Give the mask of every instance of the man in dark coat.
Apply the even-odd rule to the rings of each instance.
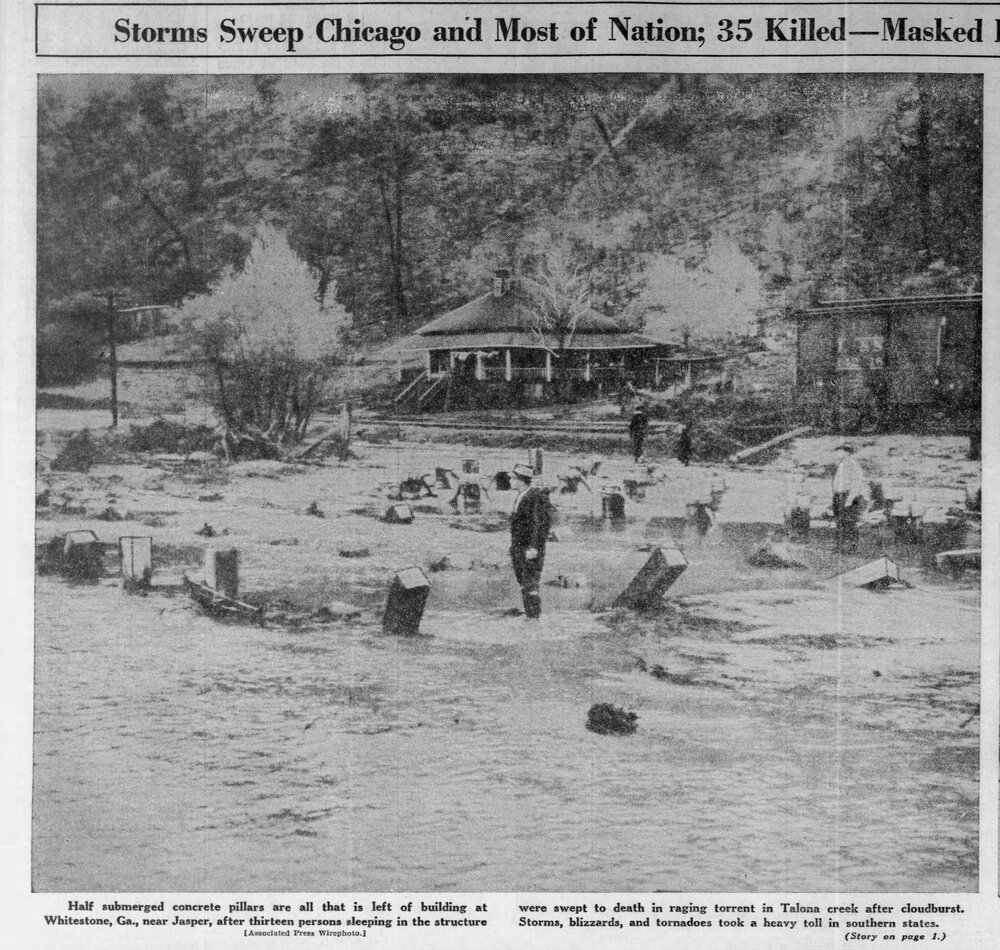
[[[529,618],[539,618],[541,611],[540,586],[546,544],[551,528],[551,509],[547,491],[530,485],[534,470],[528,465],[515,465],[513,473],[523,487],[514,503],[511,520],[511,556],[516,578],[521,587],[525,616]]]
[[[629,425],[629,431],[632,450],[635,461],[639,462],[642,456],[645,437],[648,429],[649,422],[644,405],[639,404],[636,408]]]
[[[687,424],[682,427],[678,436],[676,444],[676,456],[681,463],[685,466],[689,465],[691,460],[692,452],[691,425]]]

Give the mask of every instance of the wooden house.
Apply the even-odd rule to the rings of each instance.
[[[932,407],[955,417],[978,415],[981,389],[982,345],[982,294],[862,299],[822,303],[797,314],[796,391],[800,398],[843,408],[867,409],[881,416],[918,413]]]
[[[538,301],[528,283],[498,272],[491,291],[426,324],[396,348],[399,354],[418,352],[423,356],[422,368],[396,398],[396,403],[426,408],[438,401],[453,405],[503,405],[515,401],[542,399],[558,390],[561,395],[579,395],[617,390],[628,380],[637,385],[651,385],[656,366],[651,356],[657,346],[653,341],[620,326],[616,321],[589,308],[580,315],[572,332],[561,337],[540,327]]]

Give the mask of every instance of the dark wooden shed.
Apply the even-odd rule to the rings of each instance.
[[[799,398],[841,408],[852,408],[879,414],[912,414],[930,408],[964,420],[980,411],[982,355],[982,294],[862,299],[822,303],[797,314],[796,390]]]

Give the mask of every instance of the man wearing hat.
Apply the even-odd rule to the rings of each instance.
[[[525,616],[529,618],[539,618],[541,611],[540,586],[546,543],[551,527],[551,510],[548,494],[544,489],[530,485],[535,472],[529,465],[517,464],[512,473],[520,484],[521,490],[514,503],[511,520],[511,555],[516,578],[521,587]]]
[[[854,447],[850,443],[844,442],[837,446],[835,454],[837,461],[832,481],[832,509],[837,524],[838,546],[846,541],[854,545],[857,541],[857,523],[863,511],[864,501],[862,495],[864,484],[864,475],[860,466],[853,457]]]

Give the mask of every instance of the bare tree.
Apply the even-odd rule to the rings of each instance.
[[[556,361],[556,379],[566,379],[561,370],[567,366],[566,352],[574,337],[582,317],[590,310],[591,293],[589,280],[581,264],[575,262],[569,248],[557,245],[546,253],[540,267],[533,278],[523,281],[535,304],[531,331]]]

